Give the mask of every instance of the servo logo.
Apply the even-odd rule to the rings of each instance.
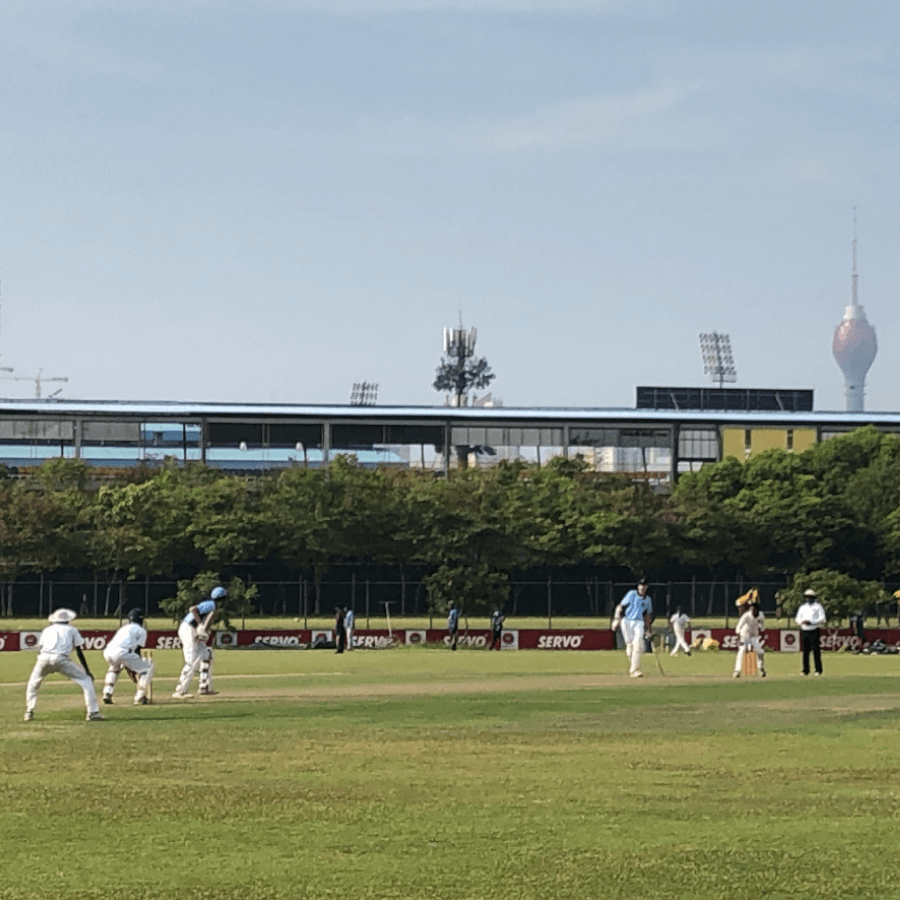
[[[584,635],[580,634],[574,634],[570,635],[540,635],[537,645],[538,649],[579,649],[583,642]]]

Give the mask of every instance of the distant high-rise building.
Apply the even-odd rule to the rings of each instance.
[[[851,296],[851,304],[847,306],[842,320],[835,330],[832,345],[833,354],[844,376],[846,393],[846,409],[850,412],[860,412],[864,410],[865,377],[877,353],[877,345],[875,329],[866,319],[864,308],[858,303],[857,286],[858,277],[856,262],[856,239],[855,232],[852,245],[853,261]]]

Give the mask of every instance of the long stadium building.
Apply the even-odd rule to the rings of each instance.
[[[363,465],[390,465],[445,470],[461,464],[487,466],[504,459],[543,463],[555,456],[583,456],[596,470],[626,472],[665,485],[687,472],[729,456],[744,459],[773,447],[797,453],[821,441],[871,423],[882,430],[900,432],[900,412],[813,412],[812,392],[734,391],[735,400],[723,402],[723,394],[707,389],[639,388],[636,409],[376,406],[52,400],[0,400],[0,462],[12,468],[34,467],[51,457],[77,458],[99,468],[158,463],[168,457],[182,462],[197,461],[231,471],[257,471],[294,465],[322,466],[339,454],[353,454]],[[706,400],[678,391],[706,393]]]

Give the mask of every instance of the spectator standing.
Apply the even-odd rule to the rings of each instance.
[[[345,609],[341,606],[335,606],[335,637],[336,653],[343,653],[346,647],[346,642],[347,634],[345,624]]]
[[[865,617],[862,610],[858,610],[855,614],[850,617],[849,623],[852,631],[857,640],[857,643],[854,649],[854,653],[860,653],[865,647]]]
[[[491,642],[489,646],[489,650],[501,650],[503,626],[505,619],[500,609],[496,607],[491,616]]]
[[[447,622],[449,647],[453,651],[457,650],[459,620],[460,612],[455,603],[456,602],[450,601]]]
[[[347,608],[344,618],[346,648],[349,650],[353,650],[353,634],[355,626],[355,614],[352,606]]]
[[[794,621],[801,627],[802,674],[806,676],[810,674],[810,654],[812,654],[816,677],[823,674],[820,642],[821,636],[821,626],[826,622],[826,615],[823,607],[817,598],[815,591],[808,589],[804,591],[804,601],[797,611]]]

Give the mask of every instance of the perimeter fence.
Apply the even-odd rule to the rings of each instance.
[[[403,617],[428,617],[431,613],[424,585],[417,579],[357,577],[354,573],[340,572],[318,581],[301,575],[294,579],[256,580],[245,576],[245,583],[254,584],[258,593],[252,615],[304,619],[332,616],[336,605],[353,607],[359,620],[383,619],[387,615]],[[23,578],[0,584],[0,617],[43,617],[58,606],[75,609],[83,617],[119,617],[138,605],[150,616],[165,615],[160,602],[175,596],[178,587],[174,580],[145,579],[132,582],[44,578]],[[539,617],[552,621],[569,617],[596,618],[605,625],[621,597],[634,586],[633,582],[595,577],[570,577],[556,573],[540,577],[513,577],[504,611],[508,617]],[[743,581],[652,581],[649,590],[656,616],[669,618],[678,606],[691,617],[735,617],[734,600],[753,586],[759,587],[762,607],[767,616],[777,612],[777,592],[787,585],[787,579],[762,583]]]

